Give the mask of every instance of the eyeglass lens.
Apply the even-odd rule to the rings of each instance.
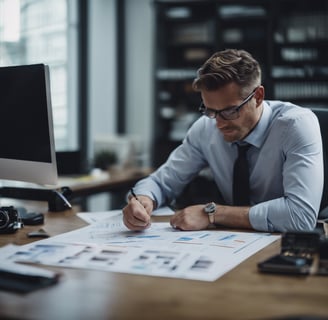
[[[219,116],[225,120],[234,120],[238,118],[239,116],[239,110],[254,96],[257,88],[255,88],[251,93],[250,95],[246,97],[246,98],[240,105],[232,107],[222,110],[217,110],[206,108],[206,107],[202,102],[199,109],[202,114],[212,119],[217,118],[215,117]]]

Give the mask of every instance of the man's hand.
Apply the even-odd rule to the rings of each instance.
[[[195,206],[190,206],[183,209],[175,212],[170,221],[171,227],[183,230],[202,230],[208,228],[209,222],[208,216],[203,210],[205,205],[193,205]]]
[[[184,230],[199,230],[206,229],[209,225],[209,220],[208,215],[204,211],[204,205],[193,205],[195,206],[190,206],[176,212],[172,217],[170,221],[173,228]],[[214,217],[215,221],[215,224],[220,225],[227,227],[237,228],[254,229],[250,223],[249,218],[249,213],[250,207],[246,206],[236,207],[238,206],[228,206],[217,204],[217,209]]]
[[[154,208],[153,200],[146,196],[138,195],[138,199],[134,198],[135,197],[130,197],[128,204],[123,208],[123,221],[127,228],[131,230],[143,230],[151,226],[151,220],[150,216]]]

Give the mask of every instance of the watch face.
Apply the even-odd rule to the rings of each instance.
[[[216,210],[216,204],[214,202],[210,202],[212,203],[209,203],[205,206],[204,211],[207,213],[214,213]]]

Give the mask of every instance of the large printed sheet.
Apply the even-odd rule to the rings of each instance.
[[[121,213],[117,211],[97,213],[81,213],[80,217],[92,224],[83,228],[23,246],[14,248],[5,258],[9,261],[31,262],[46,265],[77,268],[84,268],[116,272],[207,281],[214,281],[263,248],[278,239],[278,236],[267,233],[247,232],[234,232],[219,230],[187,231],[174,230],[168,223],[153,223],[149,229],[141,232],[130,231],[123,225]]]

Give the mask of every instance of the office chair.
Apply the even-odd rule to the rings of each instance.
[[[311,109],[316,115],[319,121],[321,131],[323,147],[324,172],[324,187],[323,192],[318,219],[320,220],[324,220],[328,221],[328,108],[311,107]]]

